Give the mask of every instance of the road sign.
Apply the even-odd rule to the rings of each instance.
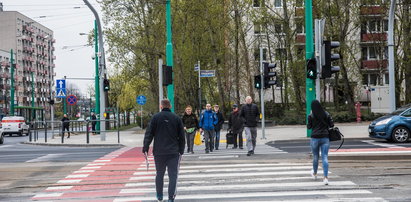
[[[200,65],[196,64],[194,66],[194,71],[199,71],[199,66]]]
[[[62,98],[66,97],[66,89],[64,88],[57,88],[56,91],[56,97],[58,98]]]
[[[56,80],[56,89],[65,89],[66,87],[66,81],[63,79],[59,80]]]
[[[136,100],[139,105],[144,105],[145,104],[147,100],[145,96],[143,95],[139,95]]]
[[[215,75],[215,70],[200,70],[200,77],[214,77]]]
[[[77,97],[74,95],[68,95],[66,99],[68,104],[71,105],[75,105],[77,102]]]

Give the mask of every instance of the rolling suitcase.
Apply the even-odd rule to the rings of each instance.
[[[235,142],[234,138],[234,134],[230,131],[228,131],[228,133],[226,135],[226,147],[227,149],[229,144],[234,144],[234,140]]]

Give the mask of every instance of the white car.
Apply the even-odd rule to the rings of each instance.
[[[26,124],[25,119],[24,117],[20,116],[11,116],[7,117],[4,117],[1,122],[3,133],[3,135],[9,134],[10,137],[12,134],[16,134],[20,135],[20,136],[24,134],[28,135],[29,133],[29,125]]]

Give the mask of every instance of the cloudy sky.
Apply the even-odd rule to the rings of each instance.
[[[54,31],[54,37],[56,40],[55,46],[56,64],[56,80],[65,76],[69,78],[94,78],[95,72],[94,60],[91,57],[94,51],[93,47],[83,46],[87,44],[87,36],[82,36],[78,33],[87,33],[94,28],[94,16],[88,7],[84,4],[83,0],[0,0],[3,4],[3,10],[8,11],[17,11],[29,17]],[[93,81],[67,80],[67,82],[75,82],[83,94],[87,94],[87,86],[94,86]],[[102,19],[102,14],[100,9],[96,0],[88,0],[97,9]]]

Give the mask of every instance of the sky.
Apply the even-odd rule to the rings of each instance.
[[[0,0],[3,4],[3,11],[17,11],[29,17],[52,30],[56,40],[54,53],[56,57],[55,63],[56,65],[55,69],[56,75],[55,79],[59,79],[65,76],[68,78],[94,78],[95,72],[95,64],[92,56],[94,53],[94,48],[89,46],[83,46],[87,44],[87,36],[82,36],[78,33],[89,33],[94,27],[94,16],[89,8],[84,4],[83,0]],[[90,80],[73,80],[67,79],[68,83],[76,83],[83,95],[86,95],[88,86],[94,87],[94,81]],[[88,0],[98,12],[102,20],[102,15],[101,10],[96,0]]]

